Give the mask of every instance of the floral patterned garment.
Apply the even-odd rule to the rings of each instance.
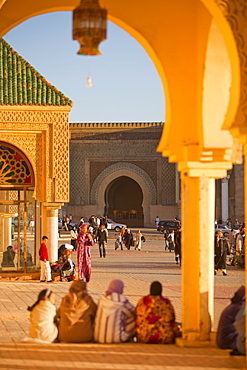
[[[160,343],[167,344],[174,343],[176,337],[181,336],[180,330],[175,322],[175,316],[174,309],[170,301],[162,296],[157,296],[147,295],[149,296],[142,297],[139,301],[136,308],[136,327],[137,341],[144,343],[154,343],[158,344]]]
[[[94,243],[92,239],[91,241],[85,234],[79,233],[77,240],[78,246],[77,254],[78,270],[78,276],[79,280],[84,280],[85,278],[88,283],[90,281],[91,273],[91,246],[95,244]]]

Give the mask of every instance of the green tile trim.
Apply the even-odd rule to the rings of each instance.
[[[8,44],[4,39],[0,38],[0,105],[32,105],[55,106],[65,106],[67,105],[72,106],[73,102],[54,86],[52,85],[37,71]]]

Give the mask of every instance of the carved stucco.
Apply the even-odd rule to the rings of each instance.
[[[55,202],[67,202],[69,197],[68,168],[69,170],[68,157],[68,113],[61,112],[16,111],[0,110],[0,126],[1,140],[10,143],[14,145],[24,152],[32,164],[35,176],[35,191],[34,196],[38,201]]]
[[[246,129],[247,115],[247,34],[246,30],[247,18],[247,5],[246,0],[215,0],[225,17],[229,23],[233,33],[236,43],[238,51],[240,61],[241,81],[241,86],[239,106],[235,121],[232,127],[236,126],[240,128],[240,132],[247,133]]]

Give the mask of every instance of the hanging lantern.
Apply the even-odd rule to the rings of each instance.
[[[100,42],[106,39],[106,32],[107,10],[100,7],[98,0],[81,0],[81,4],[73,11],[73,39],[78,41],[81,47],[77,54],[86,55],[98,55],[102,53],[97,49]]]

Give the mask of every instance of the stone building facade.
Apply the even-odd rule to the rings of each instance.
[[[154,226],[154,221],[157,215],[162,219],[173,218],[179,215],[179,207],[178,176],[175,163],[170,163],[156,151],[162,131],[163,123],[150,122],[146,123],[94,123],[70,124],[70,203],[66,205],[66,212],[72,214],[77,221],[83,215],[86,219],[92,214],[101,215],[106,214],[115,221],[137,227]]]

